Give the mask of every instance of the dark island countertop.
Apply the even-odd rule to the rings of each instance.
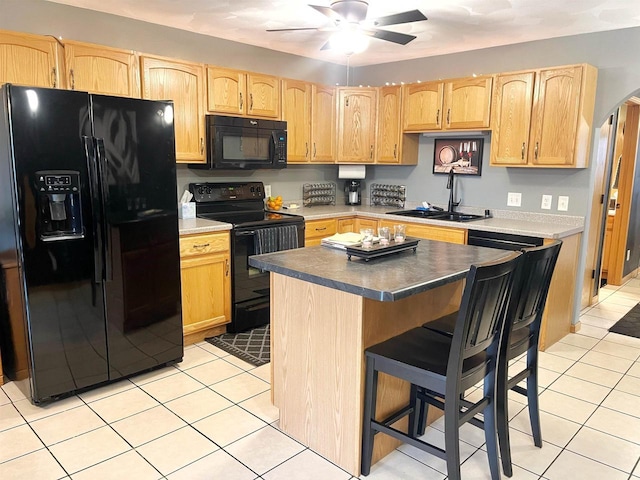
[[[494,249],[426,240],[420,240],[415,253],[411,250],[400,252],[366,261],[355,257],[349,262],[345,251],[319,246],[282,251],[249,257],[249,264],[254,267],[379,301],[396,301],[464,278],[472,264],[498,260],[509,256],[511,252]]]

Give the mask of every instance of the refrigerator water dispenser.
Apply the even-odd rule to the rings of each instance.
[[[35,183],[38,194],[38,222],[40,239],[44,241],[51,241],[78,238],[83,238],[84,234],[80,196],[80,173],[76,171],[59,170],[57,171],[41,171],[35,172]]]

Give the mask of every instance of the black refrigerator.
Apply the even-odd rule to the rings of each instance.
[[[20,271],[29,360],[32,401],[40,403],[180,360],[183,356],[173,103],[87,94],[82,92],[3,85],[0,109],[0,254],[17,262]]]

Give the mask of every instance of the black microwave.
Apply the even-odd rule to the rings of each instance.
[[[190,168],[221,169],[279,169],[287,167],[287,122],[281,121],[214,115],[206,115],[207,165],[190,165]]]

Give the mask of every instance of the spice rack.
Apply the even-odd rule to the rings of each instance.
[[[370,205],[387,206],[392,206],[402,208],[405,206],[406,194],[406,186],[402,185],[378,184],[371,184]]]
[[[325,205],[336,205],[336,184],[331,182],[321,183],[303,184],[303,206],[308,207],[308,206]]]

